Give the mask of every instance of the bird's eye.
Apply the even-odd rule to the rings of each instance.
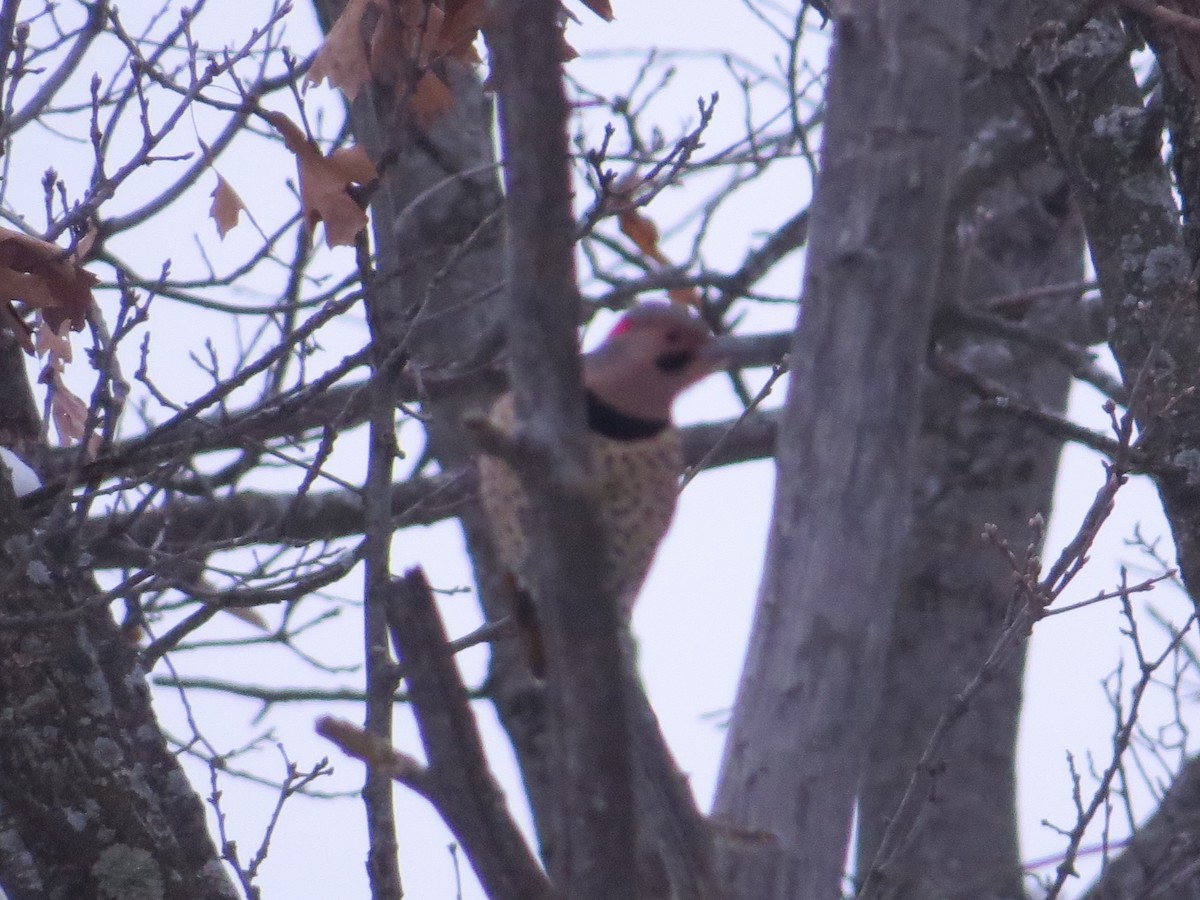
[[[694,354],[690,351],[683,350],[662,354],[655,358],[655,365],[662,372],[666,374],[674,374],[685,368],[694,359]]]

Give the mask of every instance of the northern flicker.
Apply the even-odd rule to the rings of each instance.
[[[683,391],[727,362],[727,338],[714,338],[700,321],[681,308],[663,303],[645,303],[626,313],[598,348],[583,358],[583,371],[592,478],[598,479],[606,541],[610,595],[617,597],[627,620],[656,551],[671,522],[685,465],[680,437],[671,420],[672,402]],[[715,897],[709,877],[706,826],[669,752],[631,665],[626,672],[632,699],[626,707],[637,784],[639,871],[643,885],[661,885],[663,877],[678,890],[641,892],[639,896]],[[520,586],[529,548],[524,527],[529,503],[517,475],[501,459],[486,455],[479,460],[481,498],[492,527],[496,549],[513,582],[513,613],[531,671],[540,678],[546,673],[534,602]],[[494,426],[511,434],[515,426],[514,397],[505,393],[493,404],[489,418]],[[631,661],[636,654],[628,631],[621,645]]]
[[[680,438],[670,419],[673,400],[685,389],[717,369],[725,360],[725,344],[683,308],[662,303],[645,303],[626,313],[599,347],[583,358],[583,373],[591,451],[591,475],[600,481],[601,513],[605,524],[611,593],[618,597],[628,615],[675,510],[680,478],[685,467]],[[524,529],[527,501],[519,480],[507,464],[492,455],[480,459],[481,496],[503,566],[520,582],[528,547]],[[512,393],[500,396],[488,416],[495,427],[511,433],[516,423]]]

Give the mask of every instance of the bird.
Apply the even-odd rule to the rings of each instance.
[[[582,358],[588,437],[590,477],[598,480],[601,519],[606,538],[608,591],[619,600],[626,621],[674,513],[685,462],[680,435],[672,422],[672,405],[678,394],[728,363],[729,337],[714,337],[701,320],[683,307],[663,302],[644,302],[625,312],[600,346]],[[537,615],[521,585],[529,548],[524,528],[529,504],[519,478],[501,458],[486,454],[479,459],[480,498],[491,527],[495,549],[514,589],[516,625],[523,633]],[[492,406],[487,419],[498,430],[512,435],[516,425],[514,398],[511,392],[501,395]],[[532,668],[538,669],[538,651],[530,650]]]

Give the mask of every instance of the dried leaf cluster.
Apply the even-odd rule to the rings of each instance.
[[[448,86],[431,66],[442,59],[452,59],[473,66],[481,61],[473,45],[484,22],[485,4],[480,0],[447,0],[442,7],[426,0],[351,0],[328,34],[306,75],[306,83],[319,84],[325,80],[342,91],[352,103],[372,77],[388,87],[399,97],[406,97],[412,111],[426,123],[452,103]]]
[[[46,364],[38,379],[49,388],[48,409],[61,443],[73,443],[83,438],[88,406],[66,387],[62,380],[62,372],[73,357],[66,332],[82,330],[93,302],[92,289],[99,279],[82,267],[82,259],[89,251],[95,238],[95,230],[88,232],[69,249],[8,228],[0,229],[0,324],[9,328],[28,354],[46,358]],[[37,325],[31,329],[17,307],[17,303],[37,314]]]
[[[352,102],[372,77],[407,99],[413,112],[426,123],[451,104],[450,92],[438,71],[438,62],[449,60],[473,66],[482,62],[474,46],[482,29],[487,25],[485,0],[389,0],[350,0],[327,36],[308,71],[305,82],[319,84],[326,79]],[[614,18],[609,0],[582,0],[583,4],[608,22]],[[563,40],[563,59],[577,55]],[[563,7],[563,21],[574,17]]]
[[[350,0],[331,28],[304,76],[306,86],[327,82],[353,103],[371,80],[389,89],[426,126],[453,104],[453,97],[444,77],[445,67],[456,64],[474,67],[482,62],[475,45],[486,22],[485,0]],[[281,112],[265,112],[264,116],[283,135],[286,146],[296,156],[304,221],[310,235],[317,222],[324,222],[327,246],[352,245],[357,234],[367,225],[367,217],[359,201],[346,190],[352,185],[366,187],[379,176],[361,147],[342,148],[324,156],[313,140]],[[222,238],[236,225],[245,206],[234,189],[218,172],[210,213]],[[608,22],[613,16],[609,0],[583,0],[585,6]],[[577,55],[563,39],[563,59]],[[564,10],[564,22],[571,15]]]
[[[5,299],[0,311],[0,323],[9,326],[27,352],[33,354],[35,350],[32,332],[13,306],[13,301],[20,301],[26,308],[40,311],[44,323],[57,335],[68,322],[72,330],[82,330],[92,298],[91,289],[99,279],[82,268],[80,261],[90,248],[95,233],[84,236],[71,250],[65,250],[57,245],[17,231],[0,227],[0,295]]]

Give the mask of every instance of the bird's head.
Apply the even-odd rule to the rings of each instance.
[[[644,303],[626,313],[599,347],[584,357],[584,385],[601,402],[626,415],[652,421],[669,421],[673,400],[685,389],[726,364],[729,358],[728,339],[713,336],[702,322],[683,308],[665,303]]]

